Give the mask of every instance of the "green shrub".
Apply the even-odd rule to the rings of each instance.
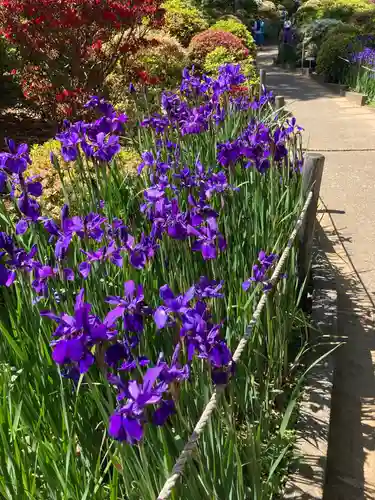
[[[294,13],[296,9],[296,2],[293,0],[281,0],[280,5],[290,14]]]
[[[190,58],[192,62],[199,65],[203,65],[207,55],[218,47],[223,47],[227,49],[229,53],[234,54],[237,58],[242,59],[246,58],[249,54],[249,51],[238,37],[229,32],[218,30],[213,30],[209,29],[197,35],[192,39],[188,49]]]
[[[208,28],[208,23],[203,17],[203,13],[195,7],[183,0],[167,0],[163,5],[165,12],[165,18],[164,27],[171,36],[176,38],[182,45],[187,46],[194,35]]]
[[[324,75],[327,81],[335,83],[343,83],[350,68],[350,65],[341,58],[347,59],[351,52],[355,50],[356,43],[359,43],[356,38],[359,32],[355,27],[351,26],[344,28],[340,25],[339,27],[329,30],[318,52],[316,69],[318,73]]]
[[[302,47],[304,50],[304,57],[317,57],[318,52],[323,40],[329,31],[339,26],[341,27],[345,25],[341,20],[325,18],[322,19],[315,20],[308,24],[302,26],[298,31],[298,36],[301,43],[297,46],[297,54],[300,59],[302,55]]]
[[[244,44],[248,48],[251,55],[256,55],[256,46],[253,37],[251,33],[242,22],[240,22],[232,18],[223,19],[214,24],[210,29],[223,31],[231,33],[238,37]]]

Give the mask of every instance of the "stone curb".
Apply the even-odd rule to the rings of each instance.
[[[347,90],[347,86],[341,84],[337,84],[325,82],[324,77],[313,73],[310,73],[308,76],[318,83],[330,89],[334,93],[346,98],[349,101],[359,106],[364,106],[367,102],[367,96],[358,92],[352,91]]]
[[[359,106],[365,106],[367,102],[367,96],[363,94],[352,91],[342,90],[340,91],[340,95],[344,97],[348,100]]]
[[[328,356],[312,369],[307,378],[301,403],[299,421],[297,425],[297,434],[296,453],[299,458],[296,470],[288,479],[283,498],[287,499],[322,500],[326,471],[330,418],[332,385],[333,381],[333,362],[332,357]],[[332,348],[338,337],[337,330],[337,290],[333,273],[329,271],[326,265],[322,274],[320,262],[320,252],[313,267],[314,283],[312,314],[312,323],[311,338],[318,344],[314,350],[312,359],[317,359]]]

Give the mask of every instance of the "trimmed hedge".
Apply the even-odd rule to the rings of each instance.
[[[256,45],[254,41],[253,37],[251,33],[241,21],[231,18],[220,20],[213,25],[210,29],[228,32],[231,33],[239,38],[249,50],[250,54],[254,56],[256,55]]]

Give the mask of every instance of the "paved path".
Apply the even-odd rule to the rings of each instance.
[[[293,112],[299,125],[305,128],[305,146],[314,150],[349,150],[345,151],[322,152],[326,157],[321,194],[323,202],[321,213],[321,243],[328,259],[334,268],[338,292],[338,332],[347,342],[336,352],[334,386],[332,396],[331,420],[326,485],[323,500],[375,500],[375,283],[375,112],[364,107],[355,106],[344,98],[335,95],[311,79],[286,72],[271,65],[275,49],[266,49],[259,54],[258,64],[267,70],[267,84],[278,95],[283,95],[287,100],[287,108]],[[374,151],[360,152],[352,150],[372,147]]]

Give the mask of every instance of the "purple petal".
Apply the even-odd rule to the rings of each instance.
[[[183,299],[183,304],[186,305],[194,298],[195,292],[195,286],[193,286],[184,294]]]
[[[79,272],[85,280],[87,278],[90,272],[91,268],[91,264],[87,262],[82,262],[78,267]]]
[[[27,185],[27,189],[28,193],[36,197],[38,197],[42,195],[43,189],[42,184],[39,182],[34,182]]]
[[[19,235],[24,235],[28,228],[28,222],[24,219],[22,219],[17,223],[16,228],[16,234]]]
[[[52,357],[54,361],[58,364],[64,364],[66,360],[67,356],[67,341],[65,340],[61,340],[55,345],[52,353]]]
[[[54,321],[59,322],[60,322],[60,316],[57,315],[51,311],[46,310],[42,310],[41,309],[40,314],[42,317],[46,317]]]
[[[139,422],[138,420],[126,418],[124,416],[123,421],[123,426],[125,429],[128,436],[127,435],[127,440],[131,443],[141,440],[143,436],[143,430],[142,426]]]
[[[76,362],[80,361],[84,353],[84,347],[80,339],[71,339],[71,340],[67,340],[65,341],[67,345],[67,355],[69,359]]]
[[[216,257],[216,249],[214,245],[209,243],[204,242],[202,245],[202,255],[204,260],[215,259]]]
[[[122,422],[123,418],[122,415],[118,414],[112,414],[109,420],[109,433],[111,437],[120,441],[126,440],[126,435],[122,426]]]
[[[245,280],[247,281],[243,282],[242,287],[244,291],[247,291],[250,287],[252,283],[250,280]]]
[[[149,368],[144,376],[143,381],[143,386],[146,387],[152,387],[153,385],[164,368],[164,366],[155,366],[157,367]]]
[[[158,307],[155,312],[153,316],[158,330],[164,328],[167,322],[168,318],[168,316],[164,308],[162,307]]]
[[[75,278],[73,270],[69,268],[65,268],[63,271],[65,279],[68,281],[74,281]]]
[[[128,390],[131,397],[135,400],[137,399],[140,394],[140,388],[138,384],[135,380],[130,380],[128,383]]]
[[[130,280],[124,283],[124,288],[125,296],[129,298],[133,297],[135,292],[136,287],[134,281],[132,280]]]
[[[115,323],[118,318],[124,315],[125,310],[125,306],[121,305],[119,305],[119,306],[110,311],[106,316],[104,320],[104,324],[108,327],[111,328]]]
[[[167,284],[166,284],[161,287],[160,288],[159,293],[162,300],[164,301],[172,299],[176,298],[175,297],[175,295]]]
[[[95,359],[94,360],[94,356],[90,353],[87,353],[85,357],[79,361],[79,369],[80,373],[86,373],[93,364]]]
[[[170,416],[174,413],[175,413],[175,406],[173,400],[163,400],[160,407],[154,412],[153,419],[153,423],[158,426],[162,426]]]

